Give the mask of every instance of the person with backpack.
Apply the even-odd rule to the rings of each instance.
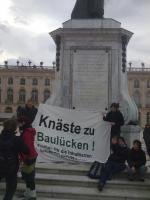
[[[111,140],[111,153],[101,172],[100,178],[99,180],[98,187],[99,191],[102,191],[107,181],[107,180],[111,179],[113,175],[118,173],[124,170],[125,170],[126,166],[125,163],[128,157],[128,151],[129,151],[124,139],[125,138],[114,136]]]
[[[17,125],[17,121],[13,119],[9,119],[3,123],[3,129],[0,135],[0,179],[2,179],[4,178],[6,182],[6,189],[5,194],[3,200],[12,200],[13,197],[15,193],[17,185],[17,174],[19,167],[19,154],[22,153],[26,154],[26,156],[29,152],[29,150],[28,148],[20,137],[15,135],[16,133]]]
[[[38,155],[35,149],[34,142],[35,140],[36,130],[31,126],[30,121],[26,116],[23,116],[18,119],[21,136],[21,137],[30,150],[30,154],[29,155],[21,154],[20,157],[23,163],[21,171],[23,180],[25,181],[26,186],[26,190],[23,195],[23,198],[24,196],[26,200],[36,200],[35,180],[35,167],[37,156]]]

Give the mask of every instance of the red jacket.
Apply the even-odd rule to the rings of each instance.
[[[26,161],[26,160],[30,160],[36,158],[38,154],[37,154],[34,144],[36,132],[37,131],[33,128],[32,127],[25,129],[25,130],[22,134],[22,138],[24,142],[28,147],[30,151],[31,152],[27,155],[23,154],[21,154],[21,160]]]

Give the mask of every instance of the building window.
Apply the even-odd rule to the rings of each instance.
[[[13,85],[13,78],[8,78],[8,85]]]
[[[26,93],[24,89],[21,89],[19,92],[19,102],[21,103],[25,103],[26,101]]]
[[[50,84],[50,79],[45,79],[45,86],[49,86]]]
[[[134,100],[137,106],[140,107],[140,102],[141,104],[140,99],[140,95],[139,91],[135,91],[133,95]]]
[[[150,88],[150,80],[148,80],[147,83],[147,88]]]
[[[37,79],[33,79],[32,85],[35,85],[33,86],[38,85],[38,80]]]
[[[22,78],[20,80],[20,85],[25,85],[25,80],[26,79]]]
[[[139,80],[134,80],[134,88],[139,88],[140,87],[140,83]]]
[[[50,96],[50,91],[49,90],[45,90],[44,93],[44,103]]]
[[[31,97],[31,98],[34,103],[38,103],[38,91],[36,90],[32,90]]]
[[[12,113],[13,111],[11,107],[6,107],[5,109],[5,113]]]
[[[7,92],[7,100],[9,103],[13,103],[13,89],[8,89]]]
[[[147,115],[147,124],[150,124],[150,112],[148,112]]]

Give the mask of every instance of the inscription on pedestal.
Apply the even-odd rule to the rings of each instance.
[[[73,53],[73,67],[72,71],[73,75],[72,92],[72,104],[76,109],[87,110],[103,110],[107,107],[108,107],[108,74],[109,70],[108,63],[108,53],[104,50],[77,50],[77,51]]]

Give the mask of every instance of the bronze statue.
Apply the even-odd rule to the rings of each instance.
[[[71,19],[84,19],[103,18],[104,14],[104,0],[77,0],[74,8],[71,15]]]

